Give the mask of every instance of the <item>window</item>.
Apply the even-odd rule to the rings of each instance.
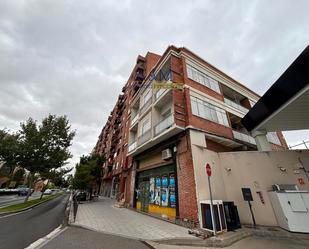
[[[142,134],[146,133],[149,129],[150,131],[151,126],[150,128],[150,121],[151,120],[147,119],[143,122],[142,127]]]
[[[227,117],[226,112],[222,109],[204,101],[195,97],[191,96],[191,106],[193,115],[195,115],[212,121],[226,126],[229,126],[228,118]]]
[[[281,147],[281,143],[278,137],[276,132],[268,132],[267,135],[267,140],[272,143],[275,144],[280,145]]]
[[[143,104],[144,106],[151,97],[151,90],[150,89],[144,94],[143,100]]]
[[[214,79],[202,72],[187,64],[187,72],[188,78],[189,78],[204,85],[209,88],[219,93],[221,93],[220,90],[219,83]]]

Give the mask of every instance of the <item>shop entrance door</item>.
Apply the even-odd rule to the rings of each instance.
[[[141,203],[141,211],[146,212],[148,212],[149,200],[149,188],[150,186],[149,181],[144,181],[139,183],[140,196],[139,199]]]

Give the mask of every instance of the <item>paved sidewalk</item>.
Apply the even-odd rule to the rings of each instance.
[[[99,198],[101,199],[95,202],[85,203],[79,205],[76,220],[74,224],[97,231],[103,232],[109,234],[120,235],[124,237],[145,240],[163,240],[179,238],[186,239],[184,238],[195,239],[199,239],[188,234],[188,229],[182,227],[174,224],[141,214],[125,208],[117,208],[113,206],[115,201],[108,198]]]

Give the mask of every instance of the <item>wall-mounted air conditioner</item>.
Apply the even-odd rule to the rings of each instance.
[[[162,158],[163,160],[167,160],[171,158],[172,156],[172,154],[171,149],[166,149],[162,151]]]

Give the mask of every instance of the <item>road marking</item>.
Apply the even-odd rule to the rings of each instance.
[[[62,226],[60,225],[51,232],[45,236],[37,240],[31,244],[27,247],[24,249],[37,249],[41,248],[47,244],[50,241],[54,238],[56,237],[66,230],[68,227],[61,229]]]

